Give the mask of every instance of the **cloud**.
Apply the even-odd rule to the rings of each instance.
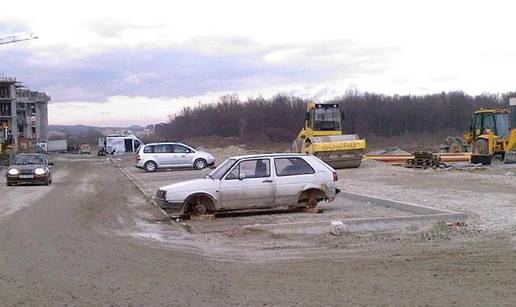
[[[210,92],[227,91],[231,92],[289,84],[331,82],[334,78],[344,79],[381,69],[382,65],[394,51],[390,49],[374,48],[370,46],[363,47],[348,41],[321,42],[306,46],[299,44],[283,44],[266,47],[252,41],[238,38],[224,39],[205,37],[179,44],[169,48],[151,49],[117,49],[84,57],[50,61],[45,60],[46,54],[60,51],[51,49],[32,51],[21,49],[11,49],[0,54],[12,65],[7,66],[5,72],[16,76],[33,88],[49,92],[54,101],[103,101],[108,97],[122,95],[129,96],[160,97],[198,96]]]
[[[5,19],[0,19],[0,35],[1,37],[6,36],[10,36],[17,33],[24,32],[29,32],[30,28],[29,24],[21,20],[10,18],[3,18]]]
[[[94,33],[104,39],[108,39],[118,37],[122,35],[125,31],[138,30],[152,30],[156,29],[160,27],[160,25],[143,25],[132,22],[122,21],[118,21],[114,19],[104,18],[100,18],[98,19],[92,20],[84,23],[85,29]]]

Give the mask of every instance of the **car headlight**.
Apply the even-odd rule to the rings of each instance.
[[[158,189],[156,196],[157,198],[166,199],[166,192],[167,191],[163,190]]]
[[[34,172],[36,175],[43,175],[47,172],[42,168],[36,168]]]
[[[11,169],[8,171],[9,175],[17,175],[19,174],[19,170],[14,168],[12,169]]]

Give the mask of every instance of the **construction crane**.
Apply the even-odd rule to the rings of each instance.
[[[0,45],[8,44],[17,42],[30,40],[35,39],[39,38],[38,37],[32,33],[25,33],[23,34],[17,35],[13,35],[6,37],[0,37]]]

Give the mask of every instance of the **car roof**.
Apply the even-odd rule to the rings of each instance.
[[[233,156],[229,158],[232,159],[237,159],[237,160],[253,158],[261,158],[280,157],[291,157],[308,156],[307,154],[297,153],[270,153],[268,154],[255,154],[249,155]]]
[[[14,156],[45,156],[44,154],[38,153],[19,153]]]
[[[162,142],[157,142],[144,144],[147,146],[147,145],[151,145],[168,144],[177,144],[186,145],[185,143],[172,141],[166,141]]]

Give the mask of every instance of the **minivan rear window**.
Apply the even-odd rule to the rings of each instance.
[[[147,145],[146,147],[145,145],[143,152],[146,153],[154,153],[154,145]]]

